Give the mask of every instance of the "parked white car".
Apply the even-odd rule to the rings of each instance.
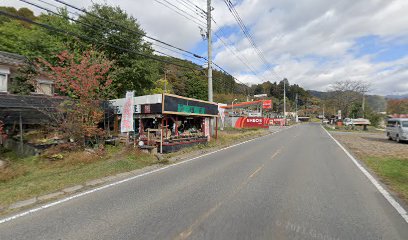
[[[371,124],[369,120],[368,119],[360,118],[354,119],[346,118],[343,120],[343,124],[346,126],[357,125],[369,125]]]
[[[388,139],[398,141],[396,142],[407,141],[408,139],[408,118],[392,118],[387,120],[386,133]]]

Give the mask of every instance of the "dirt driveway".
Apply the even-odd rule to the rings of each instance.
[[[338,132],[332,131],[331,134],[338,140],[345,145],[351,150],[359,157],[365,156],[388,157],[408,158],[408,143],[397,143],[393,141],[388,140],[384,133],[371,133],[349,132]]]

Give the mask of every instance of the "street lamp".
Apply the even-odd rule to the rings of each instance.
[[[232,115],[234,112],[234,108],[233,110],[234,104],[234,102],[238,100],[236,99],[235,98],[232,102]]]

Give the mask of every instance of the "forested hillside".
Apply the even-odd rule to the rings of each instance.
[[[0,7],[0,11],[7,12],[8,16],[4,14],[0,15],[0,51],[4,51],[24,55],[34,64],[40,58],[56,63],[57,54],[66,50],[79,56],[83,51],[91,49],[103,53],[109,60],[113,61],[113,67],[110,73],[113,81],[112,86],[112,98],[123,97],[127,90],[134,90],[136,95],[159,93],[165,91],[184,96],[206,100],[208,91],[207,86],[207,70],[199,65],[189,61],[158,53],[153,47],[152,43],[143,39],[146,34],[136,18],[130,16],[121,8],[107,5],[95,4],[85,12],[78,12],[74,15],[65,8],[60,9],[56,12],[45,12],[36,16],[30,8],[24,8]],[[246,85],[238,82],[230,75],[216,68],[213,72],[214,101],[228,103],[236,99],[243,101],[252,98],[253,94],[259,94],[264,93],[274,100],[274,107],[276,111],[282,111],[283,93],[283,82],[265,82],[260,84]],[[314,103],[311,95],[301,87],[297,85],[291,85],[287,82],[287,93],[288,111],[291,111],[297,93],[299,107]],[[29,93],[31,88],[28,79],[35,70],[31,68],[21,69],[22,75],[16,78],[15,84],[11,88],[12,93],[23,94]]]
[[[387,105],[387,101],[386,97],[378,95],[366,95],[365,98],[367,106],[368,106],[373,110],[377,112],[385,112],[386,110]],[[330,97],[331,92],[325,92],[312,90],[308,90],[309,93],[314,96],[322,100],[328,100]]]

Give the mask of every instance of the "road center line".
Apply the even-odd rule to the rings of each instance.
[[[282,148],[278,149],[271,157],[271,159],[273,159],[281,152]]]
[[[219,152],[257,140],[262,138],[269,137],[282,131],[287,130],[293,127],[294,125],[290,126],[290,127],[273,132],[263,136],[251,139],[211,152],[186,160],[182,161],[157,169],[147,172],[134,176],[99,187],[83,192],[52,202],[17,214],[1,219],[0,220],[0,224],[11,221],[24,216],[46,209],[80,197],[96,192],[118,185],[139,178],[159,172],[161,172],[167,169],[175,167],[179,165],[188,163],[196,160],[213,154]]]
[[[252,173],[248,178],[249,179],[253,178],[259,171],[263,169],[264,165],[263,163],[262,166],[261,166]]]
[[[386,199],[394,208],[401,216],[408,224],[408,214],[406,210],[396,201],[388,191],[384,189],[374,177],[356,160],[353,155],[334,138],[323,126],[321,126],[323,129],[333,140],[346,154],[353,162],[359,169],[371,182],[377,189]]]
[[[247,177],[247,179],[240,183],[236,190],[235,189],[232,193],[216,204],[210,209],[203,214],[198,217],[197,220],[194,221],[192,225],[191,225],[185,230],[178,234],[174,240],[183,240],[188,238],[197,227],[209,217],[219,208],[229,199],[230,199],[241,191],[249,182],[258,173],[264,168],[265,164],[266,163],[264,163],[254,171],[251,175]],[[280,148],[275,152],[271,158],[272,159],[280,153],[282,148]]]

